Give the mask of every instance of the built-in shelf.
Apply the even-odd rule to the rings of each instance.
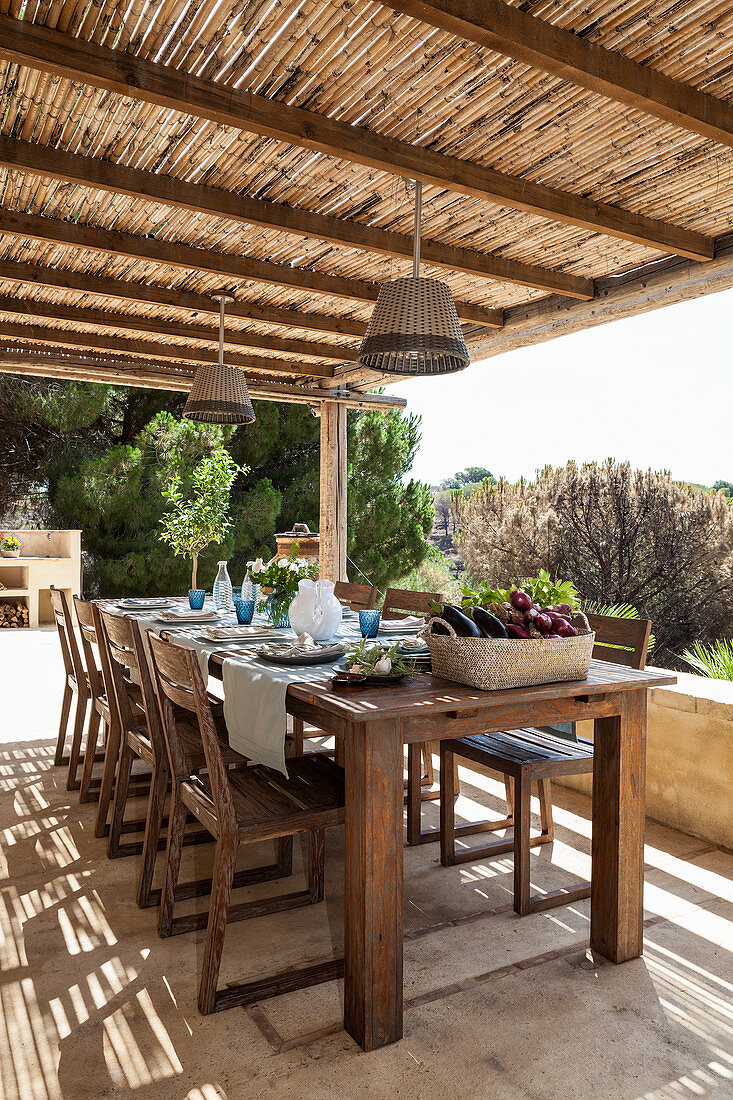
[[[54,621],[50,597],[51,586],[64,591],[70,602],[72,594],[79,594],[81,590],[81,531],[11,530],[4,529],[4,535],[17,537],[21,545],[21,556],[17,558],[0,558],[0,581],[8,587],[0,590],[0,599],[22,599],[28,606],[30,628]]]

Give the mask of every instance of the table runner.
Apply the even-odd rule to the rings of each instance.
[[[208,666],[209,656],[216,652],[237,653],[223,660],[224,716],[229,732],[230,746],[254,762],[264,764],[287,775],[285,755],[286,721],[286,695],[289,684],[330,679],[335,661],[318,665],[290,667],[277,665],[261,660],[255,651],[262,641],[225,640],[204,640],[198,636],[200,627],[189,633],[192,627],[162,622],[149,612],[122,610],[111,604],[108,610],[136,618],[140,624],[144,644],[148,650],[147,631],[165,632],[177,642],[197,651],[205,683],[209,677]],[[350,619],[343,622],[335,637],[353,643],[360,641],[358,619]],[[391,646],[403,639],[390,632],[389,636],[374,638],[373,642]],[[225,613],[217,626],[236,625],[236,615]],[[267,618],[259,614],[253,617],[254,624],[269,625]],[[293,631],[289,628],[278,632],[284,639],[292,639]]]

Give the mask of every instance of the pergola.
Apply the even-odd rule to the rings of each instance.
[[[731,221],[733,120],[732,0],[702,4],[686,0],[414,0],[322,2],[311,0],[0,0],[0,372],[187,390],[198,365],[216,360],[215,293],[224,287],[236,296],[227,318],[227,361],[245,370],[253,397],[307,403],[321,409],[321,526],[323,571],[338,578],[345,572],[345,409],[404,405],[403,400],[369,391],[394,379],[360,369],[356,353],[381,282],[410,271],[414,179],[424,183],[422,271],[450,284],[473,359],[733,285]]]

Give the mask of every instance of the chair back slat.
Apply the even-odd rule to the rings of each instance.
[[[196,715],[196,702],[192,684],[189,675],[185,648],[167,643],[165,648],[158,645],[159,638],[155,635],[151,635],[149,640],[154,666],[157,670],[157,678],[161,683],[165,696],[175,705]]]
[[[592,655],[594,659],[611,662],[636,669],[645,668],[652,624],[650,619],[626,619],[610,616],[587,614],[590,627],[597,633]]]
[[[167,764],[167,752],[151,674],[146,656],[139,623],[134,619],[100,610],[99,615],[109,660],[111,676],[119,721],[122,730],[140,730],[140,718],[139,705],[134,697],[136,686],[140,691],[148,737],[158,764]],[[129,678],[124,675],[125,670],[129,673]]]
[[[398,619],[410,614],[426,616],[430,615],[430,605],[432,601],[442,602],[443,598],[440,593],[432,592],[422,592],[392,588],[388,588],[385,597],[382,613],[382,618]]]
[[[177,728],[178,719],[173,705],[189,708],[192,700],[209,776],[215,813],[222,827],[231,830],[237,829],[237,817],[210,703],[196,653],[190,649],[151,633],[149,639],[152,665],[159,698],[164,735],[168,741],[174,776],[178,779],[186,778],[186,756]]]
[[[112,663],[107,639],[102,621],[100,608],[96,602],[90,601],[97,645],[100,661],[102,679],[104,690],[111,712],[115,712],[114,683],[112,673]]]
[[[68,675],[74,676],[80,691],[85,691],[86,679],[85,672],[74,629],[71,613],[66,595],[64,591],[51,586],[50,593],[52,608],[57,627],[65,669]]]
[[[334,593],[339,600],[347,602],[352,610],[360,610],[373,609],[376,605],[378,590],[376,586],[365,584],[357,584],[349,582],[340,581],[335,583]]]
[[[92,603],[74,595],[73,599],[75,611],[81,637],[82,649],[91,692],[94,699],[100,699],[104,693],[104,687],[100,669],[95,651],[99,648]]]

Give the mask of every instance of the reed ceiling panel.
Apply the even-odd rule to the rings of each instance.
[[[322,0],[164,0],[160,3],[62,0],[30,1],[23,15],[49,28],[336,119],[531,181],[713,236],[730,231],[733,199],[733,151],[384,7],[373,0],[323,4]],[[413,191],[397,176],[276,140],[265,138],[0,60],[0,129],[3,134],[120,164],[402,233],[412,233]],[[50,217],[347,278],[379,282],[410,272],[409,261],[122,196],[19,171],[0,169],[0,208]],[[733,100],[733,1],[701,3],[697,0],[511,0],[511,5],[722,99]],[[592,279],[633,268],[663,254],[652,249],[431,186],[424,187],[423,237]],[[209,295],[224,285],[236,287],[238,301],[366,321],[372,304],[89,250],[0,235],[0,258]],[[543,296],[541,291],[424,265],[424,272],[447,280],[458,300],[508,309]],[[109,310],[109,296],[0,281],[0,293]],[[198,314],[173,306],[127,302],[113,306],[129,315],[192,323]],[[313,341],[314,331],[230,317],[231,329]],[[323,331],[317,340],[343,347],[354,346],[354,339]],[[18,16],[18,0],[0,0],[0,11]]]

